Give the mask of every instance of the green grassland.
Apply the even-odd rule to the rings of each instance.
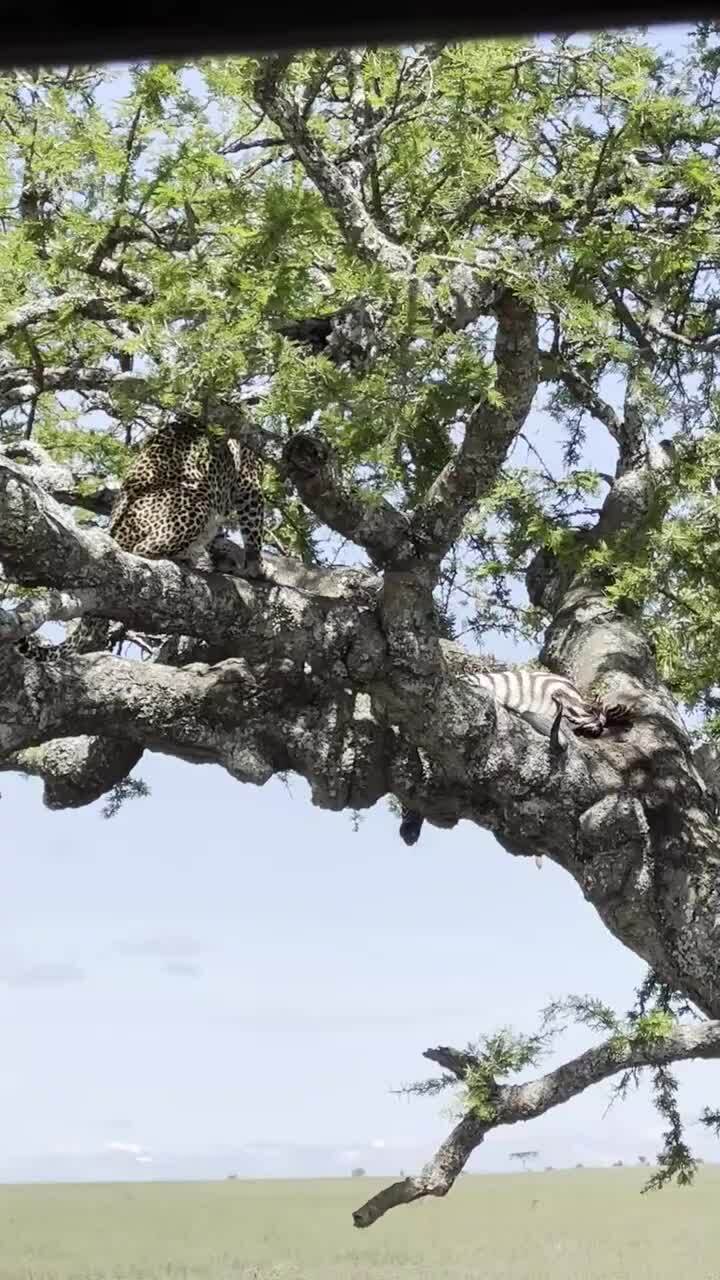
[[[693,1188],[639,1195],[647,1172],[633,1169],[464,1177],[445,1201],[426,1201],[397,1210],[363,1233],[352,1227],[351,1210],[383,1183],[375,1179],[112,1185],[0,1186],[0,1280],[494,1280],[701,1280],[720,1280],[720,1167],[705,1166]]]

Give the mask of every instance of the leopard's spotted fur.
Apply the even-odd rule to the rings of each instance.
[[[194,563],[224,524],[239,527],[243,537],[246,571],[256,577],[261,570],[264,515],[261,460],[253,451],[234,440],[213,439],[199,429],[184,425],[163,428],[144,444],[126,474],[110,524],[110,534],[122,549],[150,558],[170,558]]]
[[[166,558],[194,565],[205,551],[211,554],[212,541],[223,526],[238,527],[243,537],[246,575],[261,577],[264,521],[261,460],[255,452],[232,439],[212,438],[201,428],[185,424],[162,427],[140,449],[125,476],[110,520],[109,533],[123,550],[154,559]],[[76,652],[108,647],[108,620],[86,615],[65,644]]]

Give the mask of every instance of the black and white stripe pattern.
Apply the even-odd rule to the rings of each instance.
[[[561,703],[563,716],[569,721],[576,733],[599,736],[605,727],[606,717],[600,708],[588,704],[569,679],[546,671],[529,668],[518,668],[505,671],[474,674],[466,678],[471,683],[491,693],[497,702],[523,718],[540,732],[549,736]],[[567,739],[560,732],[560,745],[566,745]]]
[[[576,735],[599,737],[608,724],[624,722],[627,718],[627,708],[621,705],[606,706],[598,702],[588,703],[569,679],[543,670],[525,667],[502,671],[474,673],[463,677],[467,682],[490,692],[497,702],[521,717],[540,733],[550,738],[552,747],[561,750],[566,749],[568,740],[561,727],[562,718],[566,719]],[[424,820],[418,812],[406,806],[402,806],[400,836],[408,846],[416,843],[420,836]]]

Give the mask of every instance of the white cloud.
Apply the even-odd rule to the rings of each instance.
[[[188,936],[153,936],[136,939],[128,939],[120,941],[115,944],[115,950],[122,954],[143,957],[157,957],[170,960],[186,958],[200,954],[204,949],[203,945],[197,940]]]
[[[153,1162],[152,1156],[148,1155],[136,1155],[136,1163],[143,1164],[148,1164]]]
[[[35,965],[3,975],[1,980],[14,987],[39,987],[63,985],[84,981],[85,976],[84,971],[74,964],[53,963]]]
[[[196,978],[202,975],[202,968],[198,965],[190,962],[177,960],[168,962],[164,967],[166,972],[174,977],[183,978]]]
[[[106,1144],[106,1149],[112,1151],[125,1154],[133,1155],[137,1157],[141,1157],[143,1152],[142,1146],[136,1143],[120,1142],[114,1141]]]
[[[383,1150],[386,1145],[385,1138],[374,1138],[370,1144],[373,1149],[378,1150]]]

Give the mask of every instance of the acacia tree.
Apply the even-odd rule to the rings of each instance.
[[[720,1054],[720,885],[714,777],[720,610],[720,457],[715,372],[720,340],[718,263],[720,115],[716,29],[704,26],[675,62],[632,34],[547,42],[366,49],[133,68],[117,88],[101,69],[6,74],[1,81],[0,557],[5,572],[0,620],[0,768],[42,777],[49,807],[79,806],[108,795],[108,812],[143,785],[132,773],[146,749],[223,766],[237,780],[258,785],[287,770],[307,778],[316,806],[358,811],[392,795],[441,828],[467,819],[491,831],[511,856],[549,856],[569,872],[610,931],[650,965],[650,975],[627,1019],[586,997],[553,1007],[533,1035],[494,1034],[463,1051],[440,1047],[425,1053],[444,1073],[413,1088],[423,1093],[460,1085],[463,1115],[427,1168],[377,1194],[353,1216],[365,1227],[395,1204],[447,1192],[488,1129],[534,1117],[617,1073],[621,1089],[648,1067],[669,1129],[658,1178],[691,1176],[669,1063]],[[265,458],[271,527],[267,582],[201,573],[123,553],[102,531],[128,457],[149,430],[179,414],[246,436]],[[632,705],[632,725],[558,755],[538,733],[463,678],[488,661],[482,646],[496,634],[533,643],[543,663],[589,691]],[[506,1078],[536,1062],[568,1016],[578,1018],[603,1038],[583,1055],[526,1084]],[[36,636],[46,623],[70,623],[89,612],[116,623],[114,652],[74,654]],[[530,414],[550,413],[564,449],[549,454]]]
[[[528,1165],[528,1161],[535,1161],[539,1156],[539,1151],[519,1151],[510,1153],[510,1158],[521,1162],[524,1170],[527,1171]]]

